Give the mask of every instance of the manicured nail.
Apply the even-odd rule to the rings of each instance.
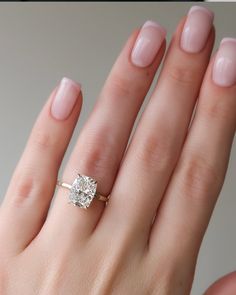
[[[53,102],[51,106],[51,113],[54,118],[59,120],[63,120],[67,119],[71,112],[75,104],[81,90],[81,85],[67,78],[63,78],[61,81],[54,98]]]
[[[224,38],[221,42],[219,49],[216,55],[213,67],[212,78],[215,83],[220,86],[227,87],[231,86],[236,83],[236,39],[232,38]]]
[[[208,37],[211,30],[214,17],[214,13],[211,11],[202,6],[194,6],[189,10],[188,14],[183,30],[181,38],[181,46],[184,51],[191,53],[196,53],[201,51],[204,47],[206,43]]]
[[[162,26],[157,23],[153,21],[147,21],[142,27],[140,31],[138,36],[131,54],[131,59],[133,64],[139,67],[146,67],[150,65],[153,61],[158,51],[159,50],[166,35],[166,31]]]

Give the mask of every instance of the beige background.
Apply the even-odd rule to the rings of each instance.
[[[0,195],[3,196],[12,172],[21,152],[35,118],[51,90],[63,76],[67,76],[83,83],[84,101],[83,111],[72,144],[86,118],[91,110],[97,95],[116,57],[129,34],[135,27],[140,25],[147,19],[157,20],[167,28],[169,39],[178,21],[187,11],[191,4],[183,3],[85,3],[0,3],[0,83],[1,87],[0,104],[0,135],[1,139],[0,152],[0,172],[1,176]],[[226,181],[201,249],[192,295],[201,294],[210,283],[220,276],[236,268],[236,234],[235,229],[236,219],[235,215],[236,207],[235,186],[236,164],[236,146],[234,145],[228,173]],[[236,36],[236,4],[231,3],[209,3],[204,5],[209,7],[215,12],[216,38],[216,47],[223,36]]]

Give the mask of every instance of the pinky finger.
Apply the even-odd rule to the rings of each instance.
[[[70,139],[81,109],[82,99],[80,92],[80,85],[64,77],[59,86],[53,92],[39,115],[33,128],[26,147],[14,173],[0,211],[0,230],[1,252],[17,252],[24,249],[37,234],[40,230],[46,217],[54,191],[59,167]]]

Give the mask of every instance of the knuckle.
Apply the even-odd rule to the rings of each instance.
[[[221,178],[215,166],[212,164],[204,157],[197,155],[199,156],[194,156],[190,159],[186,159],[182,165],[183,171],[183,182],[182,180],[183,191],[185,195],[192,197],[196,199],[204,199],[208,197],[213,194],[215,197],[216,190],[221,182]]]
[[[43,185],[41,181],[34,176],[33,174],[27,173],[17,173],[14,177],[11,184],[12,190],[13,190],[11,196],[12,194],[11,200],[13,204],[17,207],[22,206],[29,198],[36,197],[40,197],[44,196],[49,193],[48,192],[48,187],[47,185]]]
[[[125,97],[130,96],[131,90],[131,84],[128,78],[126,77],[124,77],[119,74],[113,74],[112,81],[107,83],[108,91],[113,97]]]
[[[15,189],[16,190],[15,192],[19,199],[24,199],[30,196],[32,193],[34,186],[34,181],[32,177],[28,176],[24,177],[21,177],[16,180]]]
[[[152,134],[148,136],[147,136],[144,141],[141,142],[137,148],[137,156],[139,161],[141,161],[142,165],[143,166],[148,168],[146,169],[151,169],[155,171],[165,171],[172,161],[173,157],[171,142],[167,135],[157,136]]]
[[[82,143],[82,146],[86,146],[86,150],[82,149],[83,156],[79,164],[91,174],[98,177],[104,175],[104,172],[109,171],[113,171],[113,169],[116,165],[118,162],[118,158],[116,150],[114,144],[104,135],[105,136],[100,136],[99,135],[100,139],[96,140],[96,138],[91,139],[87,137],[85,141],[85,142]],[[103,138],[102,142],[101,138]]]
[[[191,84],[197,81],[198,79],[199,73],[195,70],[190,67],[186,67],[178,65],[170,65],[168,68],[167,73],[167,77],[171,80],[180,84]]]
[[[57,137],[49,132],[48,132],[45,130],[37,129],[39,130],[34,130],[30,138],[30,145],[34,148],[39,149],[37,150],[43,151],[47,150],[57,145]]]
[[[207,118],[228,121],[229,117],[229,116],[235,108],[236,107],[232,107],[231,104],[226,103],[226,101],[221,98],[222,99],[214,99],[214,102],[210,100],[207,101],[202,103],[201,106],[201,110],[204,116],[205,115]]]
[[[106,156],[105,158],[104,152],[101,146],[94,146],[92,147],[87,149],[86,154],[86,156],[84,156],[84,161],[83,166],[84,166],[90,171],[94,171],[95,175],[98,171],[104,170],[108,163],[107,158]]]

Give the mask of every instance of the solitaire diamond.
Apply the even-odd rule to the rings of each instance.
[[[76,206],[78,206],[82,208],[88,208],[96,194],[97,184],[96,180],[90,177],[83,175],[78,175],[76,179],[74,181],[71,187],[69,197],[70,203],[72,203]]]

